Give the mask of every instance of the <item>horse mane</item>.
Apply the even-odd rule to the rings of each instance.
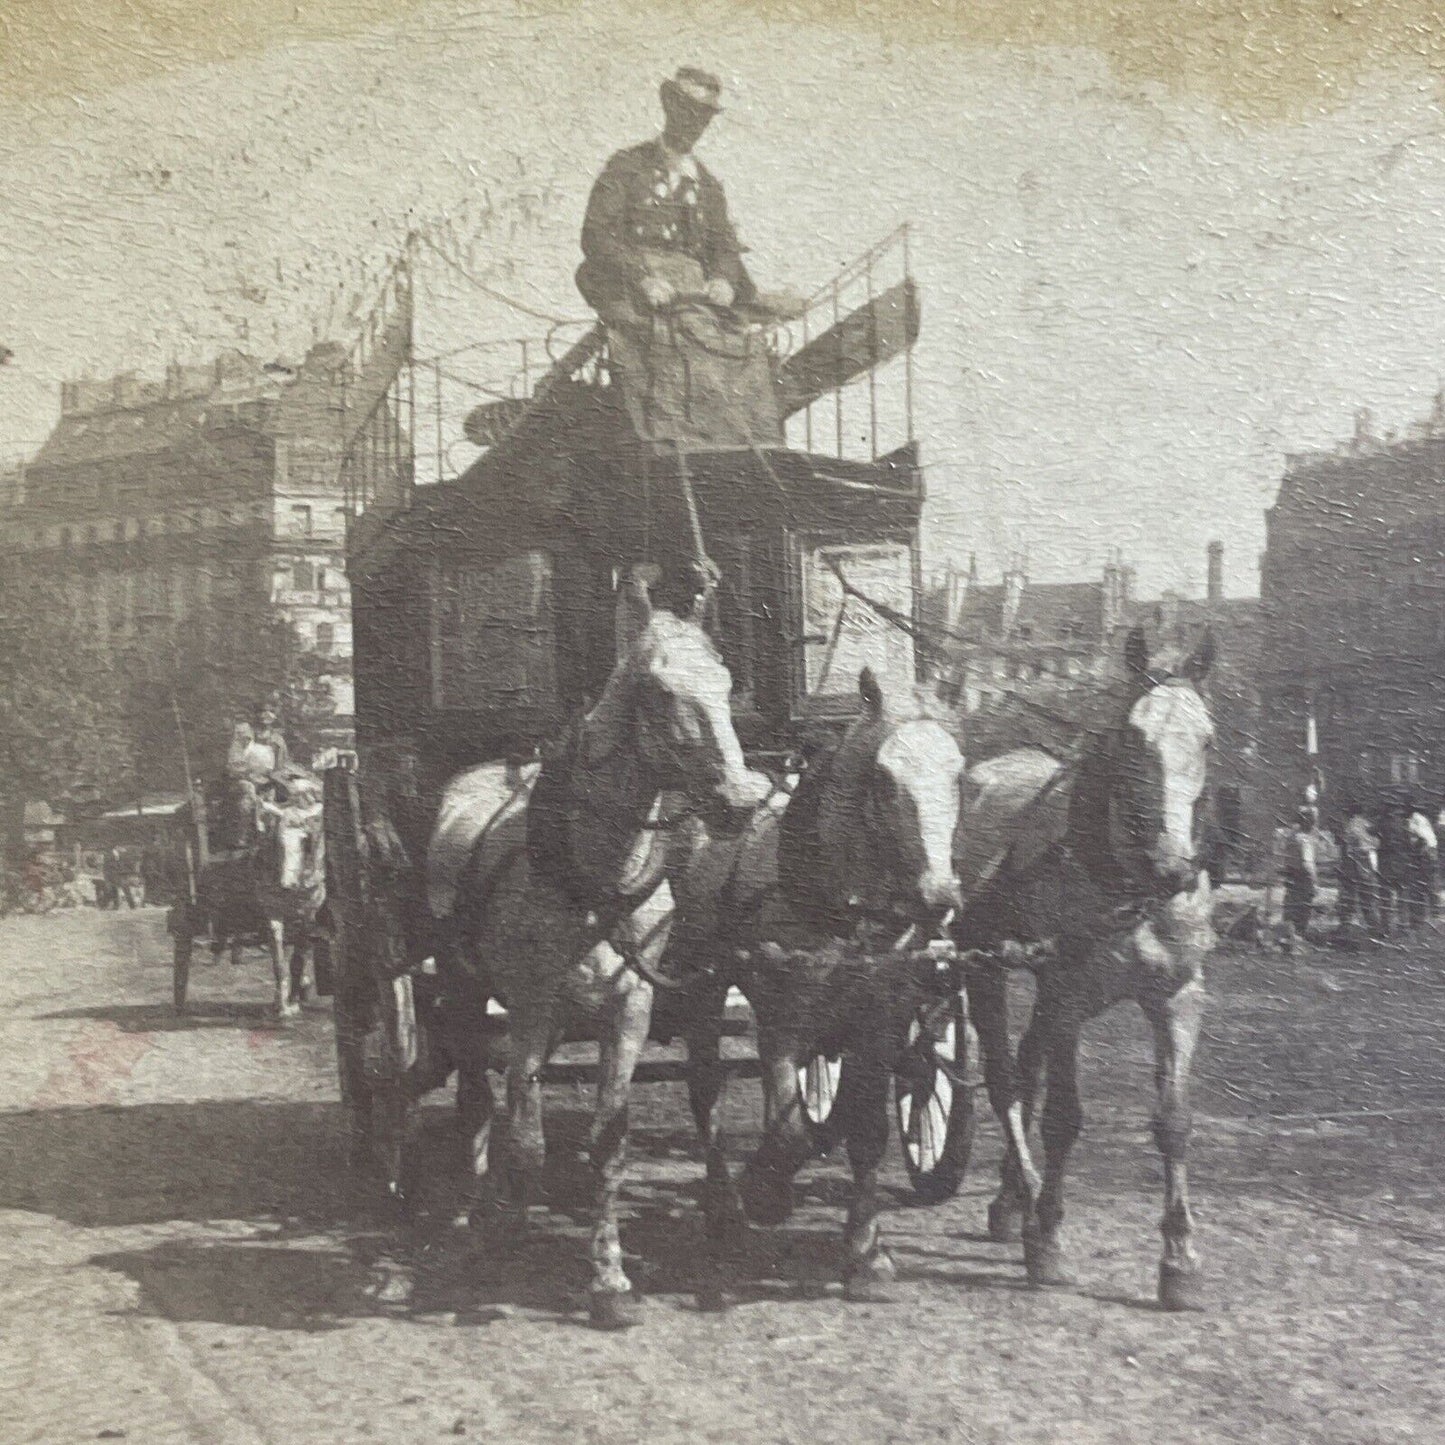
[[[974,713],[954,715],[955,732],[970,764],[1024,748],[1036,749],[1064,761],[1079,747],[1096,745],[1117,729],[1142,690],[1134,679],[1090,679],[1045,687],[1023,687],[986,699]]]

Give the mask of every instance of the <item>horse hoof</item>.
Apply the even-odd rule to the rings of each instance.
[[[1077,1277],[1065,1264],[1063,1253],[1058,1244],[1024,1241],[1025,1264],[1028,1280],[1034,1287],[1057,1288],[1070,1288],[1078,1283]]]
[[[1170,1313],[1203,1312],[1208,1308],[1205,1298],[1202,1273],[1197,1269],[1185,1269],[1165,1264],[1160,1267],[1158,1287],[1158,1297],[1161,1308]]]
[[[283,1020],[297,1017],[301,1012],[300,1005],[289,1000],[275,1002],[273,1007],[276,1016]]]
[[[1018,1242],[1022,1235],[1022,1211],[1014,1201],[995,1198],[988,1206],[987,1223],[989,1237],[993,1242],[1004,1243]]]
[[[893,1287],[896,1281],[896,1269],[890,1255],[885,1250],[872,1260],[862,1262],[845,1272],[843,1287],[845,1301],[858,1304],[891,1304],[896,1297]]]
[[[698,1287],[695,1294],[696,1309],[701,1313],[719,1314],[729,1311],[735,1302],[721,1283],[711,1282]]]
[[[705,1214],[705,1234],[709,1245],[716,1249],[731,1251],[743,1248],[748,1242],[750,1231],[749,1219],[740,1200],[735,1197],[725,1203],[709,1207]]]
[[[739,1188],[746,1218],[755,1224],[770,1227],[780,1226],[791,1217],[794,1209],[794,1193],[792,1180],[769,1167],[746,1171]]]
[[[592,1328],[611,1331],[630,1329],[643,1323],[643,1302],[636,1292],[630,1289],[622,1292],[597,1290],[592,1292],[589,1302],[589,1322]]]

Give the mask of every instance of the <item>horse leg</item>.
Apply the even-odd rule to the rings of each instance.
[[[1189,1204],[1186,1157],[1192,1121],[1188,1090],[1191,1065],[1200,1032],[1206,995],[1201,981],[1195,977],[1170,996],[1149,994],[1140,1001],[1152,1027],[1155,1041],[1157,1102],[1153,1133],[1164,1163],[1165,1205],[1161,1228],[1164,1244],[1159,1276],[1158,1295],[1162,1307],[1171,1311],[1204,1309],[1201,1287],[1201,1272],[1192,1241],[1194,1223]]]
[[[296,937],[291,949],[290,968],[291,995],[296,1002],[304,1004],[314,998],[315,984],[310,941],[304,926],[298,921],[295,925]]]
[[[642,1303],[624,1270],[618,1221],[618,1201],[626,1165],[630,1094],[633,1075],[649,1032],[652,1002],[652,987],[637,982],[614,1001],[600,1039],[597,1105],[591,1140],[591,1157],[596,1176],[595,1216],[591,1242],[592,1280],[589,1301],[590,1323],[598,1329],[625,1329],[641,1323]]]
[[[721,1105],[729,1071],[721,1056],[721,1040],[726,1002],[726,987],[699,985],[686,1031],[689,1100],[695,1126],[704,1157],[706,1176],[703,1202],[706,1234],[713,1245],[737,1244],[747,1228],[741,1200],[728,1168],[721,1123]]]
[[[859,1303],[886,1303],[892,1298],[889,1286],[897,1276],[893,1258],[882,1242],[879,1220],[878,1172],[887,1148],[889,1130],[888,1105],[889,1073],[874,1056],[848,1055],[838,1107],[842,1107],[847,1149],[854,1182],[844,1233],[844,1289],[847,1300]]]
[[[969,989],[970,1009],[979,1041],[988,1098],[1006,1138],[999,1191],[988,1207],[989,1237],[1001,1243],[1020,1239],[1023,1218],[1032,1211],[1041,1183],[1026,1140],[1040,1069],[1039,1034],[1031,1026],[1025,1033],[1016,1062],[1009,1035],[1006,973],[992,970],[977,977]]]
[[[814,1149],[806,1126],[798,1073],[802,1051],[794,1038],[782,1038],[759,1022],[758,1048],[765,1099],[764,1137],[744,1172],[739,1192],[748,1218],[758,1224],[781,1225],[791,1216],[794,1205],[792,1180]]]
[[[457,1097],[456,1101],[458,1129],[463,1142],[471,1183],[468,1193],[468,1209],[460,1223],[480,1209],[485,1191],[489,1186],[489,1150],[495,1110],[495,1100],[484,1059],[461,1058],[458,1062]]]
[[[1067,1286],[1076,1282],[1066,1265],[1059,1235],[1064,1214],[1063,1201],[1064,1177],[1068,1156],[1083,1124],[1078,1085],[1078,1045],[1083,1019],[1080,1009],[1062,1006],[1059,1000],[1042,993],[1031,1029],[1040,1024],[1047,1070],[1047,1083],[1041,1126],[1045,1156],[1043,1183],[1034,1210],[1024,1218],[1023,1238],[1026,1270],[1031,1283],[1042,1286]]]
[[[525,1232],[530,1208],[540,1195],[540,1185],[545,1159],[541,1073],[553,1045],[553,999],[533,998],[517,1002],[511,1013],[511,1045],[507,1071],[506,1100],[500,1166],[495,1172],[497,1214],[505,1232],[515,1238]]]
[[[299,1006],[290,995],[290,977],[285,953],[284,924],[280,918],[270,918],[266,920],[267,926],[267,942],[272,964],[275,993],[274,1006],[276,1014],[282,1018],[292,1017],[300,1012]]]

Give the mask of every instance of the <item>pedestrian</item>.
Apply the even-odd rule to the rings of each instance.
[[[1286,842],[1283,871],[1284,881],[1283,915],[1286,947],[1291,949],[1296,941],[1308,942],[1314,902],[1318,891],[1318,868],[1319,838],[1317,830],[1318,812],[1311,804],[1298,809],[1297,822]]]
[[[1385,938],[1391,938],[1408,927],[1407,904],[1410,872],[1409,843],[1405,829],[1407,815],[1396,805],[1382,808],[1378,817],[1377,830],[1380,841],[1379,864],[1379,895],[1380,935]]]
[[[1338,920],[1341,927],[1347,928],[1357,919],[1368,932],[1373,933],[1378,929],[1378,876],[1380,839],[1369,819],[1360,807],[1350,807],[1342,833],[1338,909]]]
[[[1438,842],[1436,833],[1426,813],[1417,807],[1410,810],[1406,819],[1405,830],[1408,846],[1407,899],[1407,923],[1412,932],[1422,929],[1432,916],[1438,860]]]

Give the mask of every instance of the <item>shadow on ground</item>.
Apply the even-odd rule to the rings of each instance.
[[[170,1004],[124,1004],[68,1009],[35,1017],[41,1022],[84,1020],[114,1023],[123,1032],[136,1034],[193,1032],[221,1029],[250,1030],[276,1022],[269,995],[256,1001],[219,1001],[191,1003],[184,1015],[177,1015]]]
[[[544,1208],[526,1238],[506,1241],[455,1222],[465,1203],[459,1146],[447,1110],[430,1109],[415,1150],[415,1173],[426,1182],[405,1220],[382,1204],[373,1183],[349,1175],[344,1159],[345,1124],[339,1105],[254,1101],[32,1111],[0,1118],[0,1208],[38,1213],[88,1228],[226,1223],[228,1231],[96,1254],[89,1263],[121,1273],[139,1286],[138,1312],[172,1320],[320,1332],[369,1317],[411,1318],[423,1323],[485,1324],[520,1309],[568,1320],[584,1309],[592,1174],[582,1152],[589,1120],[582,1109],[551,1110]],[[698,1308],[715,1306],[720,1289],[730,1304],[828,1296],[839,1280],[843,1182],[823,1175],[808,1182],[800,1215],[782,1231],[755,1231],[721,1258],[708,1252],[698,1199],[701,1177],[685,1131],[642,1129],[634,1136],[634,1153],[644,1163],[630,1189],[624,1235],[630,1274],[643,1294],[680,1296]],[[904,1278],[983,1288],[1019,1286],[1010,1250],[992,1259],[962,1240],[959,1250],[899,1251]]]

